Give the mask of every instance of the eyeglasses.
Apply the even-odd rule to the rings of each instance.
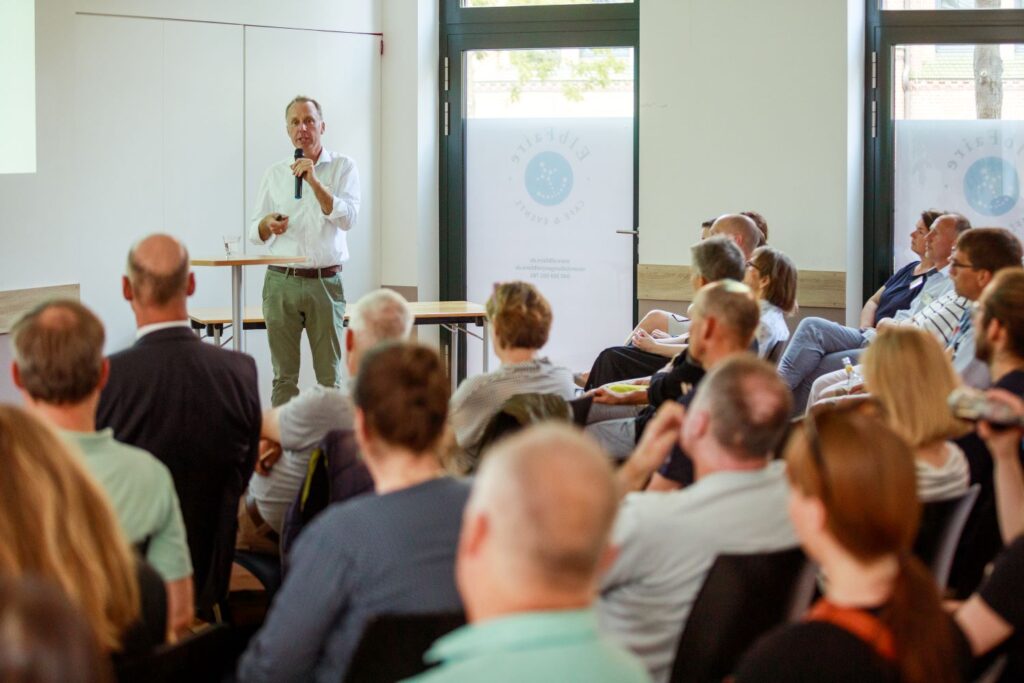
[[[981,269],[970,264],[964,263],[954,259],[950,259],[949,263],[950,267],[959,269],[976,270]]]
[[[745,264],[746,268],[751,268],[757,271],[758,273],[763,275],[763,271],[761,269],[756,263],[751,260],[747,260]]]

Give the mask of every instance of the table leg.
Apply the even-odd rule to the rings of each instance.
[[[482,346],[483,352],[482,367],[483,373],[487,373],[489,370],[489,345],[490,343],[488,331],[488,324],[485,318],[482,325]]]
[[[244,351],[243,321],[241,300],[242,296],[242,265],[231,265],[232,277],[232,348],[237,351]]]
[[[461,325],[454,323],[451,327],[451,343],[449,347],[449,362],[451,385],[451,391],[453,395],[458,387],[458,356],[459,338],[461,334]]]

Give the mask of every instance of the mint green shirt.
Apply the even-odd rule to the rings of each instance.
[[[191,576],[193,572],[182,515],[171,475],[166,466],[145,450],[117,442],[110,428],[99,432],[87,433],[62,430],[63,436],[81,451],[87,468],[105,490],[128,540],[134,545],[148,541],[145,559],[168,582]]]
[[[484,680],[490,683],[525,683],[529,681],[546,681],[600,683],[638,683],[651,681],[640,661],[617,645],[598,634],[596,615],[592,609],[580,610],[521,613],[489,620],[460,628],[437,640],[425,656],[425,661],[441,665],[410,680],[425,683],[477,683]]]

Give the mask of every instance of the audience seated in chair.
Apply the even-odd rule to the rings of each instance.
[[[0,577],[0,680],[22,683],[111,683],[112,675],[109,659],[103,655],[93,629],[84,616],[67,598],[55,583],[26,576],[20,578]]]
[[[0,575],[15,578],[33,576],[56,583],[69,603],[79,609],[95,633],[103,651],[128,656],[149,649],[163,641],[168,630],[162,583],[157,579],[155,587],[159,594],[152,601],[141,595],[137,563],[114,512],[99,483],[86,470],[82,456],[70,452],[73,447],[60,438],[50,427],[29,413],[15,407],[0,405],[0,530],[3,550],[0,554]],[[157,608],[148,613],[142,610],[145,604]]]
[[[865,387],[883,408],[884,418],[892,429],[907,441],[914,455],[919,499],[924,502],[959,496],[967,490],[970,478],[969,467],[962,450],[951,440],[964,435],[968,430],[967,426],[954,418],[947,403],[947,397],[960,384],[948,358],[935,338],[918,328],[892,328],[879,334],[863,356]]]
[[[227,592],[237,524],[238,502],[252,471],[257,455],[261,419],[255,361],[249,356],[202,343],[189,327],[186,300],[195,290],[194,276],[189,272],[188,251],[175,239],[166,235],[152,235],[132,246],[122,283],[123,295],[131,305],[138,327],[135,345],[110,356],[110,377],[99,399],[97,429],[112,428],[115,440],[149,451],[169,469],[179,498],[193,565],[197,606],[207,610],[223,599]]]
[[[104,326],[89,309],[76,301],[55,301],[38,306],[20,319],[12,328],[13,377],[30,409],[59,430],[61,435],[76,446],[73,451],[84,456],[83,464],[102,486],[130,543],[143,548],[145,558],[160,574],[165,582],[171,631],[174,636],[183,634],[193,621],[193,603],[192,566],[180,508],[173,481],[167,468],[146,451],[115,442],[111,430],[95,431],[95,415],[100,393],[108,378],[109,364],[103,357]]]
[[[950,260],[949,273],[957,295],[971,302],[976,301],[996,273],[1005,268],[1021,267],[1022,250],[1021,243],[1013,233],[1003,228],[975,228],[960,235]],[[969,307],[960,318],[955,332],[946,344],[947,353],[951,356],[954,369],[965,385],[981,389],[987,388],[991,382],[987,366],[976,358],[974,351],[974,335],[972,329],[972,315]],[[812,386],[808,404],[813,404],[821,397],[843,392],[846,378],[842,369],[819,377]]]
[[[277,554],[285,515],[295,499],[306,477],[310,456],[317,445],[331,430],[352,428],[352,405],[347,379],[340,388],[313,385],[283,405],[264,412],[261,435],[270,457],[259,459],[239,510],[238,548]],[[344,338],[348,376],[354,378],[361,358],[367,350],[382,342],[407,340],[412,328],[413,316],[404,298],[392,290],[379,289],[362,296],[349,310],[349,321]]]
[[[783,463],[770,460],[787,427],[791,397],[772,366],[747,354],[721,361],[703,380],[687,410],[672,401],[664,405],[647,429],[635,452],[618,472],[622,491],[637,491],[664,461],[668,448],[679,438],[694,465],[696,483],[680,491],[664,493],[631,493],[623,500],[613,536],[620,555],[602,581],[599,612],[602,629],[642,658],[655,681],[667,681],[677,644],[694,600],[716,556],[721,553],[758,553],[794,547],[798,541],[786,515],[786,489]]]
[[[1018,681],[1024,679],[1024,604],[1021,597],[1020,584],[1024,571],[1024,470],[1021,465],[1020,446],[1024,431],[1019,428],[996,428],[982,421],[977,427],[995,463],[996,492],[1000,528],[1007,547],[996,559],[993,569],[976,593],[956,612],[956,619],[971,646],[974,656],[980,657],[1003,645],[1007,655],[1007,663],[1001,681]],[[1009,392],[997,389],[990,392],[991,399],[1007,404],[1019,418],[1024,416],[1024,401]]]
[[[480,457],[479,442],[486,426],[508,398],[519,394],[530,393],[554,394],[568,400],[575,396],[576,390],[571,371],[540,356],[539,351],[547,343],[552,321],[552,312],[548,300],[531,284],[519,281],[497,283],[486,305],[493,348],[501,363],[499,369],[465,379],[451,398],[450,422],[456,441],[464,456],[455,468],[467,472]]]
[[[817,378],[827,373],[842,369],[842,357],[856,357],[874,336],[877,330],[889,325],[911,325],[924,328],[939,337],[945,345],[951,338],[966,307],[966,301],[955,293],[949,274],[949,260],[957,237],[972,227],[967,219],[957,214],[944,214],[934,219],[926,236],[922,239],[920,229],[930,214],[926,212],[912,235],[912,247],[917,254],[923,253],[921,264],[913,269],[905,267],[892,277],[877,294],[879,302],[872,325],[851,328],[820,318],[812,317],[801,320],[779,364],[780,374],[794,393],[794,415],[803,414],[812,385]],[[904,306],[894,311],[894,305]]]
[[[730,280],[708,284],[698,292],[691,310],[693,316],[688,350],[672,360],[669,369],[652,376],[645,390],[622,394],[607,388],[600,388],[595,392],[586,430],[593,436],[617,459],[625,458],[632,451],[657,408],[666,402],[678,402],[685,406],[691,401],[705,373],[724,360],[737,354],[748,353],[759,321],[758,307],[746,286]],[[657,486],[665,476],[681,481],[690,481],[684,474],[675,473],[674,468],[687,468],[680,454],[672,468],[667,466],[654,478]],[[634,417],[621,418],[622,407],[643,406]]]
[[[291,552],[290,568],[262,629],[255,635],[239,664],[238,677],[241,682],[294,680],[341,681],[368,618],[379,614],[451,612],[463,609],[454,581],[454,561],[463,508],[469,493],[468,485],[444,475],[438,452],[447,414],[449,381],[439,355],[433,350],[414,344],[384,344],[365,354],[351,393],[355,407],[354,426],[361,453],[374,480],[377,494],[360,497],[322,512],[300,536]]]
[[[1016,396],[1024,396],[1024,268],[1004,268],[995,275],[974,306],[972,324],[976,357],[987,365],[994,387]],[[971,473],[971,483],[980,483],[981,491],[963,533],[949,582],[958,597],[965,598],[975,591],[981,582],[986,567],[1003,547],[1003,542],[1014,538],[1017,534],[1000,533],[1000,525],[1009,520],[998,519],[996,494],[1000,471],[1009,461],[996,459],[976,432],[957,440],[967,458]],[[1018,462],[1024,457],[1024,450],[1018,449]]]
[[[599,354],[587,376],[584,388],[589,391],[610,383],[647,377],[664,367],[670,358],[678,356],[686,348],[686,344],[675,340],[656,340],[640,327],[631,337],[626,345],[609,347]],[[743,254],[734,243],[721,236],[701,241],[691,247],[691,275],[693,291],[697,292],[707,284],[725,280],[743,281],[745,270]],[[687,331],[692,325],[692,321],[687,318]],[[689,312],[692,317],[692,303]]]
[[[959,681],[966,659],[951,619],[943,612],[936,585],[924,566],[909,553],[917,531],[920,508],[914,501],[916,486],[913,455],[905,442],[880,419],[854,405],[836,409],[813,410],[793,434],[784,452],[789,483],[789,512],[805,552],[822,567],[824,597],[813,606],[803,623],[787,626],[764,638],[748,652],[734,674],[737,683],[789,680],[810,681],[903,681],[907,683],[937,683]]]
[[[649,680],[640,662],[600,634],[593,606],[599,574],[615,556],[608,543],[618,497],[610,466],[596,444],[566,426],[537,425],[496,445],[484,460],[465,513],[456,567],[458,585],[470,624],[439,639],[425,657],[441,666],[412,680],[432,683],[467,682],[515,683],[544,680],[571,683],[625,683]]]

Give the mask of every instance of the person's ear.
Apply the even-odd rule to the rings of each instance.
[[[101,366],[101,370],[97,390],[100,391],[106,386],[109,380],[110,368],[109,358],[103,358]]]
[[[362,409],[357,407],[354,412],[353,429],[356,439],[361,451],[365,452],[367,450],[366,446],[369,442],[369,429],[366,423],[365,414]]]
[[[354,331],[350,328],[345,328],[345,339],[344,341],[346,354],[352,354],[355,347],[355,335]]]
[[[468,557],[476,557],[480,555],[486,540],[490,533],[490,524],[485,512],[467,512],[463,523],[459,546],[459,554]]]
[[[187,287],[186,292],[187,296],[191,296],[194,294],[196,287],[195,277],[193,272],[189,271],[188,276]]]
[[[25,391],[24,383],[21,377],[19,368],[16,362],[12,361],[11,364],[11,373],[14,385],[21,391]]]
[[[983,269],[979,269],[975,271],[977,280],[978,290],[979,292],[984,290],[992,280],[994,273],[991,271]]]
[[[130,281],[127,276],[122,276],[122,290],[123,298],[128,301],[132,301],[134,299],[134,295]]]

